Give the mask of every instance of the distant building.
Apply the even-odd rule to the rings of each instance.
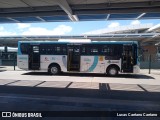
[[[154,24],[141,24],[137,25],[133,25],[121,26],[113,28],[106,28],[97,30],[84,33],[86,35],[94,35],[98,34],[96,35],[105,34],[124,34],[128,35],[126,34],[137,33],[160,33],[160,24],[158,24],[154,26],[152,25]],[[152,61],[155,61],[160,60],[160,43],[156,45],[155,46],[156,42],[155,43],[154,38],[145,38],[147,39],[139,40],[139,42],[141,47],[140,54],[142,55],[141,58],[142,61],[148,61],[149,59],[149,58],[150,53],[152,57]],[[158,40],[155,41],[160,41],[160,39]],[[135,39],[136,41],[136,38]]]

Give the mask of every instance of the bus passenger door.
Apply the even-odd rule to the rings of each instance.
[[[39,45],[31,45],[31,49],[29,50],[31,50],[29,54],[29,70],[39,70],[40,68],[40,56],[39,49]]]
[[[67,71],[80,71],[80,45],[69,45],[68,48],[68,52],[67,67]]]
[[[132,73],[133,71],[133,67],[134,61],[133,56],[134,58],[133,53],[134,55],[133,50],[133,46],[131,45],[124,45],[123,47],[122,62],[122,68],[123,72]]]

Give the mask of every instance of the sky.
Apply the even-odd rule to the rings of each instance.
[[[127,25],[132,25],[147,24],[151,24],[155,25],[160,24],[160,19],[157,19],[153,20],[125,20],[107,21],[92,21],[74,22],[57,22],[31,23],[14,23],[4,24],[0,24],[0,36],[9,36],[14,35],[12,36],[19,35],[79,35],[92,31],[106,28],[111,29],[109,28],[114,28]]]

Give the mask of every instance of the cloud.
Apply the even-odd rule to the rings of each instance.
[[[10,30],[4,28],[3,26],[0,26],[0,36],[4,36],[15,35],[63,35],[68,33],[72,31],[72,27],[70,26],[64,25],[60,25],[56,27],[53,29],[49,29],[41,27],[32,27],[31,24],[24,24],[18,23],[17,26],[18,24],[18,29],[20,30],[16,30],[14,27],[11,32]]]
[[[107,26],[109,27],[107,28],[115,28],[120,26],[119,22],[113,22]]]
[[[60,25],[55,28],[50,30],[45,28],[39,27],[29,27],[26,31],[22,32],[22,35],[63,35],[72,31],[72,27],[64,25]]]
[[[17,33],[15,32],[10,32],[6,30],[5,29],[3,26],[0,26],[0,36],[4,36],[13,35],[17,35]]]
[[[121,27],[120,23],[118,22],[111,22],[106,28],[95,30],[83,33],[81,33],[86,35],[89,34],[103,34],[114,31],[118,26],[118,28]]]
[[[138,20],[135,20],[130,23],[132,25],[138,25],[142,23]]]
[[[17,23],[18,27],[18,29],[22,29],[31,27],[31,25],[29,24],[21,23]]]
[[[0,26],[0,31],[4,30],[4,27]]]
[[[17,35],[17,33],[15,32],[1,31],[0,32],[0,36],[8,36],[13,35]]]

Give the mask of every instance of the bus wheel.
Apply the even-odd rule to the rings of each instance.
[[[55,65],[53,65],[49,67],[49,73],[52,75],[56,75],[60,73],[60,69],[59,66]]]
[[[118,71],[117,67],[111,66],[113,67],[109,67],[107,70],[107,75],[112,76],[117,76],[118,75]]]

